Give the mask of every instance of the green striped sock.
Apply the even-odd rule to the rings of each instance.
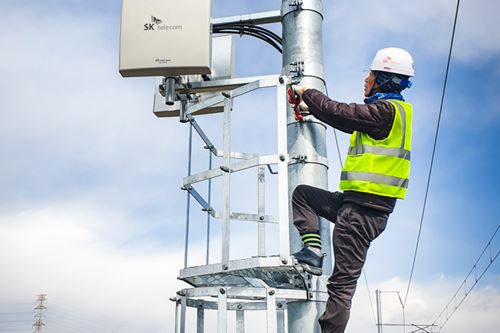
[[[305,245],[308,245],[315,248],[320,249],[322,248],[322,244],[320,235],[316,233],[306,233],[301,235],[302,240]]]

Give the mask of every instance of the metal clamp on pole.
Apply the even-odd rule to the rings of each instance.
[[[282,18],[291,13],[299,10],[303,11],[307,10],[314,11],[320,14],[323,19],[323,6],[321,0],[290,0],[287,2],[283,2],[281,10]]]
[[[290,0],[289,6],[294,7],[296,7],[296,9],[300,9],[303,3],[303,0]]]
[[[289,161],[289,165],[291,165],[299,163],[310,163],[319,164],[324,166],[329,169],[329,163],[327,158],[319,155],[297,155],[290,158],[294,161]]]
[[[324,68],[322,64],[310,62],[306,62],[301,59],[291,62],[286,68],[287,74],[289,74],[292,79],[296,79],[300,77],[314,77],[319,79],[325,83],[324,78],[323,80],[324,74]]]

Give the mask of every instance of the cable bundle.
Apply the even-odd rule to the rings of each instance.
[[[252,24],[242,23],[223,23],[214,25],[212,29],[213,33],[224,33],[244,35],[255,37],[262,40],[266,42],[272,46],[282,54],[282,38],[275,33],[267,29]]]

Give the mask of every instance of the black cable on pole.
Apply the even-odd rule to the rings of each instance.
[[[213,30],[228,28],[243,28],[249,30],[257,30],[265,34],[274,39],[280,44],[282,44],[282,38],[272,31],[259,26],[251,24],[239,23],[225,23],[223,24],[218,24],[213,26]]]
[[[434,141],[432,154],[425,194],[417,239],[413,260],[410,276],[405,296],[404,305],[406,305],[407,300],[411,284],[415,266],[419,245],[425,212],[429,189],[435,155],[436,151],[437,143],[439,132],[442,113],[448,78],[449,70],[455,35],[456,27],[459,11],[460,4],[460,0],[457,0],[456,10],[455,15],[451,39],[446,69],[445,76],[441,98],[439,114],[436,130]]]
[[[250,24],[230,23],[228,24],[221,24],[213,26],[214,31],[215,30],[229,28],[235,28],[239,29],[242,28],[246,30],[258,31],[264,34],[273,39],[281,45],[282,43],[282,37],[279,36],[275,33],[270,30],[263,28],[262,27]]]
[[[274,41],[269,37],[259,32],[253,31],[249,31],[242,28],[241,29],[235,28],[222,28],[218,29],[214,29],[213,32],[216,33],[226,33],[244,35],[248,35],[262,40],[266,42],[272,46],[282,54],[282,50],[280,46]]]
[[[278,44],[275,42],[270,38],[266,36],[265,35],[242,29],[238,29],[234,28],[235,29],[223,28],[225,29],[214,30],[214,32],[218,33],[222,33],[237,34],[241,36],[244,35],[255,37],[262,40],[266,42],[272,46],[281,53],[282,51]]]
[[[254,25],[241,23],[226,23],[224,24],[218,24],[213,26],[211,30],[215,33],[226,33],[244,35],[255,37],[262,40],[266,42],[272,46],[282,54],[282,38],[273,32],[267,29]]]
[[[258,30],[250,29],[243,27],[221,27],[223,28],[218,28],[213,30],[213,31],[218,33],[231,31],[232,33],[245,34],[257,37],[262,39],[277,46],[281,46],[281,43],[272,37],[267,34],[263,32]]]

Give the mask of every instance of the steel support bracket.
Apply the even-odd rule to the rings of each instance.
[[[244,159],[238,162],[228,165],[224,165],[217,168],[189,176],[185,177],[183,181],[183,185],[190,185],[199,182],[207,180],[213,178],[222,176],[225,173],[232,173],[263,165],[275,164],[278,163],[278,157],[275,155],[264,155],[256,157],[249,159]],[[287,156],[280,155],[280,160],[284,162],[288,159]],[[282,156],[283,160],[281,160],[281,156]]]
[[[313,288],[312,281],[312,276],[310,273],[306,272],[304,272],[304,281],[307,294],[307,297],[308,301],[312,299],[313,297],[312,286]]]
[[[209,213],[212,217],[216,217],[217,213],[215,211],[205,199],[190,185],[186,185],[181,188],[181,189],[189,192],[190,195],[199,203],[202,208],[202,211]]]
[[[313,286],[312,275],[304,270],[303,268],[294,257],[292,261],[295,268],[300,275],[303,283],[303,286],[306,292],[307,298],[308,301],[312,299],[313,297]]]

